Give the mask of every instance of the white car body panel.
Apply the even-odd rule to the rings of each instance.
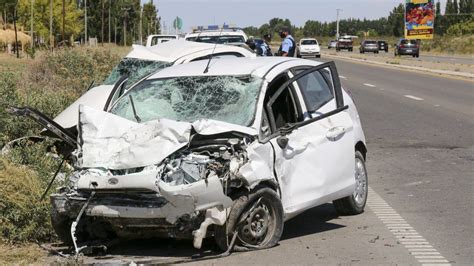
[[[113,85],[99,85],[101,86],[94,87],[89,90],[64,110],[57,116],[55,117],[54,121],[60,125],[65,128],[70,128],[76,126],[78,121],[78,114],[80,105],[86,105],[95,109],[99,110],[103,110],[105,106],[107,100],[109,96],[113,89]]]

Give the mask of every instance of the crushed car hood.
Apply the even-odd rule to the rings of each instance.
[[[191,123],[187,122],[181,122],[165,119],[155,120],[143,123],[137,123],[104,111],[99,110],[83,105],[79,105],[79,141],[81,150],[80,167],[85,168],[93,168],[97,167],[116,170],[142,167],[157,164],[178,150],[188,145],[191,139],[192,132],[202,135],[211,135],[229,132],[237,132],[252,136],[257,135],[256,129],[213,120],[203,119]]]
[[[96,109],[104,109],[106,102],[114,87],[113,85],[101,85],[91,89],[84,94],[73,103],[64,110],[57,116],[54,119],[55,122],[64,128],[68,128],[75,127],[78,121],[78,108],[80,104],[85,104]]]

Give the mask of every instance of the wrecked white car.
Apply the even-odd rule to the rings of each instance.
[[[200,248],[204,237],[213,237],[222,250],[267,248],[276,245],[282,234],[285,221],[310,208],[332,201],[340,214],[358,214],[363,212],[367,197],[368,183],[365,161],[367,150],[357,110],[350,96],[342,89],[334,63],[325,63],[293,58],[269,58],[224,58],[211,61],[207,60],[169,67],[143,80],[120,97],[107,112],[83,105],[79,107],[78,139],[62,136],[71,146],[78,146],[72,157],[77,169],[69,179],[70,184],[51,196],[53,225],[61,240],[79,246],[87,241],[117,238],[144,238],[157,237],[193,239],[194,247]],[[62,131],[57,124],[45,123],[60,136]],[[32,113],[18,108],[17,113]]]

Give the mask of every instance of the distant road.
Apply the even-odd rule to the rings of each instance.
[[[419,58],[414,58],[410,56],[404,56],[401,58],[416,61],[422,61],[439,62],[446,63],[459,64],[474,65],[474,58],[472,55],[460,56],[449,56],[427,55],[421,50]],[[389,52],[380,51],[379,54],[368,53],[363,54],[368,57],[375,57],[394,58],[393,49],[390,49]],[[355,46],[352,53],[345,51],[339,52],[341,56],[352,54],[356,53],[359,54],[359,46]],[[327,47],[322,47],[323,50],[326,50],[322,53],[329,51],[335,51],[335,49],[327,49]]]

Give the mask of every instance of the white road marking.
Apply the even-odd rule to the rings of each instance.
[[[425,99],[421,98],[411,95],[404,95],[404,97],[415,100],[419,101],[423,101]]]
[[[377,87],[375,85],[367,83],[362,84],[368,87]]]
[[[339,78],[346,80],[347,80],[347,77],[340,75],[339,74]]]
[[[395,210],[376,193],[369,187],[367,205],[374,213],[386,226],[389,231],[397,238],[397,242],[403,245],[410,253],[418,262],[423,264],[426,263],[440,265],[437,263],[442,263],[445,265],[450,265],[448,260],[447,260],[424,238]],[[417,100],[422,100],[424,99],[409,95],[404,95],[405,97]],[[363,84],[370,87],[375,85],[367,84]]]

